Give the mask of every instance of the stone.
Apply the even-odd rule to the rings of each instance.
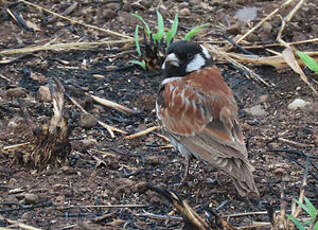
[[[38,90],[38,95],[40,100],[44,102],[51,102],[52,100],[50,91],[48,87],[49,86],[40,86]]]
[[[97,122],[97,120],[90,114],[86,113],[82,113],[80,119],[80,126],[84,128],[91,128],[95,126],[96,126]]]
[[[299,98],[296,98],[295,100],[288,105],[288,109],[293,110],[295,110],[303,108],[306,106],[311,104],[311,103]]]
[[[255,105],[255,106],[248,108],[244,109],[244,111],[250,115],[255,116],[262,116],[266,115],[266,111],[264,109],[261,105]]]
[[[7,90],[6,92],[6,96],[9,97],[16,98],[21,97],[25,97],[26,95],[26,90],[24,88],[20,87],[15,87],[17,88],[12,88]]]
[[[104,12],[104,17],[105,21],[107,21],[113,19],[117,16],[116,12],[112,9],[108,8],[110,9],[106,9]]]
[[[272,25],[268,22],[264,21],[266,22],[264,22],[262,28],[263,26],[263,31],[268,35],[270,35],[272,30]]]
[[[24,194],[25,205],[26,204],[33,204],[38,203],[39,197],[36,195],[31,193],[28,193]]]
[[[180,16],[189,16],[191,14],[191,10],[190,12],[189,8],[184,8],[180,10]]]
[[[242,24],[243,23],[240,23],[239,21],[234,24],[230,26],[226,29],[226,32],[231,35],[234,35],[241,34]]]

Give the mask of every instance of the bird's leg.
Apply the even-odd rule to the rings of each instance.
[[[181,186],[185,185],[186,180],[187,182],[187,176],[188,178],[190,164],[191,158],[191,156],[187,155],[185,157],[185,167],[183,176],[180,184]]]

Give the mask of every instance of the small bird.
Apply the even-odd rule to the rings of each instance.
[[[238,107],[234,98],[233,93],[224,80],[218,68],[214,65],[213,60],[207,49],[203,46],[189,41],[179,41],[171,44],[167,51],[167,55],[163,63],[162,67],[165,78],[160,85],[158,96],[156,102],[156,111],[158,119],[161,121],[163,131],[167,136],[178,151],[183,154],[186,160],[185,170],[182,182],[183,184],[187,176],[191,158],[194,157],[206,161],[212,166],[220,169],[230,176],[239,194],[243,197],[253,194],[259,197],[259,193],[252,174],[254,167],[249,163],[247,150],[244,142],[244,138],[238,120]]]

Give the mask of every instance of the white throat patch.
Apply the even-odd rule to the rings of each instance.
[[[205,65],[206,61],[205,60],[202,56],[201,54],[196,54],[191,62],[186,66],[186,71],[185,69],[186,73],[187,73],[201,69],[201,67]]]

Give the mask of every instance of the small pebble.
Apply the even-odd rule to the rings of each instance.
[[[293,110],[300,109],[298,108],[303,108],[307,105],[309,105],[312,103],[302,100],[304,99],[296,98],[295,100],[288,105],[288,109]]]
[[[110,9],[106,9],[104,13],[104,17],[105,21],[107,21],[112,19],[116,17],[117,15],[114,10]]]
[[[40,86],[38,90],[38,95],[40,100],[44,102],[51,102],[52,100],[50,91],[48,87],[49,86]]]
[[[257,106],[252,106],[254,107],[244,109],[244,111],[250,115],[255,116],[262,116],[266,115],[266,111],[264,109],[261,105],[255,105]]]
[[[180,16],[189,16],[191,13],[189,9],[190,8],[184,8],[180,10]]]
[[[241,34],[242,24],[242,22],[241,24],[239,20],[238,22],[237,22],[234,24],[230,26],[226,29],[226,32],[231,35],[234,35]]]
[[[6,92],[6,96],[9,97],[17,98],[20,97],[25,97],[26,95],[26,90],[24,88],[20,87],[15,87],[17,88],[12,88],[7,90]]]
[[[96,126],[97,122],[97,120],[90,114],[86,113],[82,113],[80,119],[80,126],[84,128],[91,128],[95,126]]]
[[[263,25],[263,30],[267,35],[271,34],[272,29],[272,25],[268,22],[264,22]]]
[[[26,193],[25,195],[24,193],[25,204],[34,204],[38,202],[39,198],[37,195],[30,193]]]

